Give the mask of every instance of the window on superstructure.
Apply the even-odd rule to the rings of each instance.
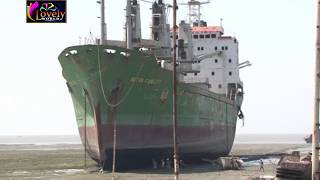
[[[199,52],[201,48],[199,47],[197,49]]]
[[[218,48],[219,47],[215,46],[215,50],[218,50]]]
[[[159,41],[159,32],[155,32],[153,35],[153,39],[156,41]]]
[[[232,72],[229,72],[229,76],[232,76]]]
[[[228,46],[225,46],[225,50],[228,50]]]
[[[229,59],[229,63],[232,63],[232,59]]]
[[[218,88],[221,89],[222,87],[221,83],[220,85],[219,83]]]
[[[199,35],[200,39],[203,39],[204,37],[204,35]]]
[[[194,73],[194,76],[197,76],[198,74],[199,73]]]
[[[153,20],[153,25],[155,26],[159,26],[160,22],[160,17],[154,17]]]
[[[198,39],[200,37],[197,35],[193,35],[194,39]]]
[[[201,50],[204,50],[204,47],[201,47]]]
[[[218,63],[218,59],[215,59],[215,63]]]
[[[210,34],[206,34],[208,35],[205,35],[205,38],[210,38]]]
[[[216,34],[211,34],[211,38],[216,38]]]
[[[225,49],[223,45],[222,48],[223,51]]]
[[[215,72],[211,72],[211,75],[214,76],[215,74]]]

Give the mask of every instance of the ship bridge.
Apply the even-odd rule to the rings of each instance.
[[[187,43],[184,40],[184,47],[189,48],[191,46],[193,56],[191,60],[179,57],[178,60],[181,63],[188,62],[189,68],[183,73],[182,82],[189,83],[207,84],[209,89],[214,92],[220,94],[230,94],[230,89],[238,89],[238,87],[242,87],[242,83],[239,76],[238,44],[237,38],[229,36],[224,36],[224,28],[221,26],[207,26],[206,22],[200,20],[200,24],[193,24],[192,28],[189,24],[191,42]],[[177,41],[187,38],[181,33],[181,28],[185,28],[186,26],[181,27],[181,23],[178,29]],[[171,31],[170,37],[173,38]]]

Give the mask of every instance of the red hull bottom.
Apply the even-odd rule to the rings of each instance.
[[[159,162],[163,159],[171,159],[173,155],[173,151],[172,128],[168,126],[156,126],[120,125],[117,127],[116,150],[116,164],[119,169],[143,166],[147,164],[151,165],[153,159]],[[195,160],[203,158],[214,158],[228,155],[232,147],[235,133],[235,126],[226,126],[217,125],[213,126],[189,127],[178,126],[178,139],[179,155],[181,160],[186,161]],[[111,167],[113,150],[113,125],[103,125],[100,129],[102,134],[98,134],[97,128],[86,128],[87,146],[87,151],[90,156],[102,166],[108,169]],[[84,136],[85,132],[85,128],[79,128],[80,133],[83,144],[85,144]],[[98,136],[100,136],[100,145],[99,143]]]

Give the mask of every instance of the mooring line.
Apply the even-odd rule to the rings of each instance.
[[[100,53],[100,49],[98,44],[97,46],[97,50],[98,62],[99,78],[101,90],[105,101],[107,105],[114,108],[115,107],[119,106],[127,97],[133,88],[135,84],[135,82],[132,82],[131,85],[126,93],[123,97],[119,102],[115,104],[111,104],[106,97],[104,88],[102,80],[101,64],[100,60],[101,62]],[[140,74],[144,66],[145,62],[143,62],[140,66],[138,71],[136,75],[137,77]]]

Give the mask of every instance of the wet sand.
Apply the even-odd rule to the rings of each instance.
[[[100,180],[111,179],[111,174],[107,172],[100,173],[94,162],[87,157],[87,169],[84,169],[84,153],[82,145],[0,145],[0,179],[48,179],[88,180],[86,179]],[[181,172],[180,179],[185,180],[195,180],[193,179],[206,180],[212,179],[219,180],[230,180],[247,179],[251,176],[261,176],[263,173],[259,171],[259,166],[253,163],[242,170],[233,170],[219,171],[209,164],[204,163],[199,165],[189,165],[182,167]],[[305,152],[312,149],[310,145],[300,144],[235,144],[232,150],[231,154],[236,156],[247,157],[251,157],[251,159],[258,159],[274,155],[285,153],[296,149]],[[173,179],[173,169],[159,168],[161,169],[148,169],[132,170],[120,173],[116,173],[116,179],[121,180],[142,180],[153,179],[160,180]],[[270,163],[265,165],[265,175],[275,175],[276,161],[270,160]]]

